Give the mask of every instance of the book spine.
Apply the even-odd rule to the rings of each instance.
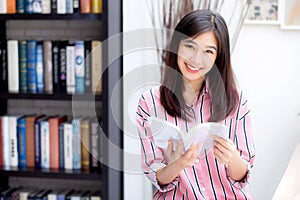
[[[41,132],[40,121],[36,120],[38,121],[35,121],[34,141],[35,147],[34,145],[35,153],[34,152],[35,159],[35,168],[40,169],[41,167],[41,139],[40,141]]]
[[[18,147],[17,140],[17,117],[13,116],[10,116],[9,119],[9,125],[10,143],[10,166],[13,167],[18,167],[18,152],[17,145]]]
[[[85,82],[84,80],[85,86],[85,92],[87,93],[91,93],[92,89],[91,91],[91,74],[92,76],[91,71],[92,71],[91,68],[91,57],[92,59],[91,52],[91,41],[85,41],[85,53],[84,57],[85,63],[85,71],[84,76]]]
[[[7,43],[5,41],[1,41],[0,39],[0,46],[1,56],[0,61],[1,59],[0,66],[0,91],[8,91],[8,81],[7,58]]]
[[[81,0],[80,3],[80,12],[84,14],[92,13],[91,12],[91,0]]]
[[[53,93],[58,93],[60,91],[59,86],[59,72],[60,70],[59,65],[60,67],[59,62],[60,58],[59,57],[59,41],[53,41],[52,44],[52,56],[53,72]]]
[[[42,0],[41,4],[42,2],[42,13],[45,14],[50,14],[51,12],[51,0]]]
[[[73,6],[73,0],[66,0],[66,12],[67,14],[71,14],[74,13]]]
[[[7,3],[7,14],[15,14],[16,12],[16,0],[7,0],[6,5]]]
[[[37,91],[36,78],[37,80],[36,65],[36,56],[37,42],[34,40],[31,40],[27,41],[27,85],[28,93],[36,93]]]
[[[67,78],[67,93],[70,94],[74,94],[75,92],[75,47],[73,46],[67,46],[66,50],[67,50],[66,54],[67,60],[67,74],[66,72]]]
[[[45,93],[50,94],[54,93],[53,92],[53,71],[52,54],[52,42],[50,41],[44,41],[43,44],[43,49],[44,55],[43,60],[44,64],[44,87]]]
[[[57,12],[57,0],[51,0],[51,12],[52,14],[56,14]]]
[[[1,120],[2,124],[2,130],[3,152],[3,166],[5,167],[9,167],[10,165],[10,140],[9,127],[8,116],[2,116]]]
[[[80,123],[80,119],[74,119],[72,120],[73,134],[73,165],[73,169],[81,169],[81,144],[80,137],[81,133]]]
[[[25,0],[17,0],[16,3],[16,12],[19,13],[24,13],[25,11]]]
[[[59,56],[60,60],[59,61],[60,68],[59,75],[59,88],[61,93],[66,93],[66,45],[67,47],[66,42],[61,42],[59,46]]]
[[[32,7],[33,5],[33,10],[32,8],[33,13],[38,13],[36,14],[42,13],[42,0],[33,0]]]
[[[17,132],[18,150],[18,166],[22,168],[25,168],[27,166],[26,161],[26,122],[25,118],[19,118],[17,122]]]
[[[29,14],[33,13],[33,0],[25,0],[25,13]]]
[[[79,0],[73,0],[73,5],[74,13],[77,13],[79,10],[79,3],[80,5]]]
[[[66,0],[57,0],[57,14],[66,14]]]
[[[27,42],[26,40],[22,40],[18,42],[19,48],[19,85],[20,83],[19,88],[21,93],[27,93],[27,51],[26,53],[27,47]]]
[[[64,165],[65,169],[73,169],[73,152],[72,148],[73,144],[73,131],[72,124],[70,123],[65,123],[64,126]]]
[[[41,124],[41,168],[44,169],[49,169],[50,167],[50,144],[49,139],[50,141],[49,130],[49,122],[47,121],[42,121]]]
[[[84,53],[84,41],[76,41],[75,44],[75,79],[76,93],[84,94],[84,74],[85,70]]]
[[[59,125],[59,167],[60,169],[64,169],[64,125],[63,123]]]
[[[98,14],[102,13],[102,0],[91,0],[92,2],[92,13]]]
[[[97,94],[101,93],[102,87],[102,81],[101,77],[102,73],[102,52],[101,41],[97,40],[92,40],[92,53],[91,51],[92,57],[92,92]]]
[[[0,3],[0,14],[6,14],[7,13],[7,9],[6,0],[1,0]]]
[[[3,143],[2,128],[2,120],[0,116],[0,166],[3,166]]]
[[[85,120],[81,122],[81,159],[81,165],[82,169],[87,170],[89,170],[90,164],[90,136],[89,125],[89,121],[87,120]]]
[[[9,92],[14,93],[18,93],[19,91],[19,64],[18,45],[18,41],[16,40],[9,40],[8,42],[7,40],[7,44],[8,62],[8,86]]]
[[[100,127],[98,121],[99,120],[93,120],[90,125],[91,127],[91,136],[90,141],[91,149],[90,162],[90,166],[92,171],[95,171],[99,170],[100,166],[100,154],[99,156],[100,150]]]
[[[35,157],[34,140],[34,128],[35,117],[33,116],[29,116],[27,117],[26,118],[26,159],[27,167],[34,167],[35,165]]]
[[[38,43],[37,41],[36,52],[36,67],[37,85],[37,93],[44,93],[44,75],[43,58],[43,43],[39,41]]]

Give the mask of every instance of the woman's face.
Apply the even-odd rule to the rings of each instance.
[[[200,85],[203,81],[205,75],[209,72],[213,65],[217,56],[217,40],[213,32],[209,31],[199,35],[195,38],[187,38],[180,41],[178,52],[178,60],[177,58],[179,68],[183,76],[184,80],[193,85]]]

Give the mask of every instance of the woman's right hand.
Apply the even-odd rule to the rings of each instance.
[[[182,168],[183,168],[189,167],[195,164],[195,162],[199,148],[199,144],[197,143],[192,144],[188,150],[184,153],[183,152],[183,142],[181,141],[179,141],[176,147],[175,151],[173,151],[173,141],[169,139],[167,151],[168,161],[168,165],[174,162],[175,162],[182,166]]]

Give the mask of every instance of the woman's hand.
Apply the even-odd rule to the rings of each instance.
[[[183,142],[181,141],[179,141],[176,147],[175,151],[173,151],[173,142],[174,141],[170,140],[168,142],[167,154],[168,158],[168,165],[174,162],[178,162],[182,167],[183,168],[189,167],[193,165],[194,165],[197,155],[199,148],[199,144],[196,143],[192,144],[190,148],[184,153],[183,152]]]
[[[215,142],[213,150],[214,150],[214,154],[219,163],[228,165],[232,163],[235,160],[240,157],[236,148],[236,147],[233,142],[229,139],[225,139],[217,136],[213,136],[213,138]]]

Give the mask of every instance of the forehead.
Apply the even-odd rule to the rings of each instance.
[[[217,48],[217,45],[218,43],[214,33],[211,31],[207,32],[206,32],[199,35],[195,37],[191,38],[187,38],[183,40],[183,41],[187,42],[192,41],[196,43],[197,44],[202,47],[209,46],[213,46]]]

